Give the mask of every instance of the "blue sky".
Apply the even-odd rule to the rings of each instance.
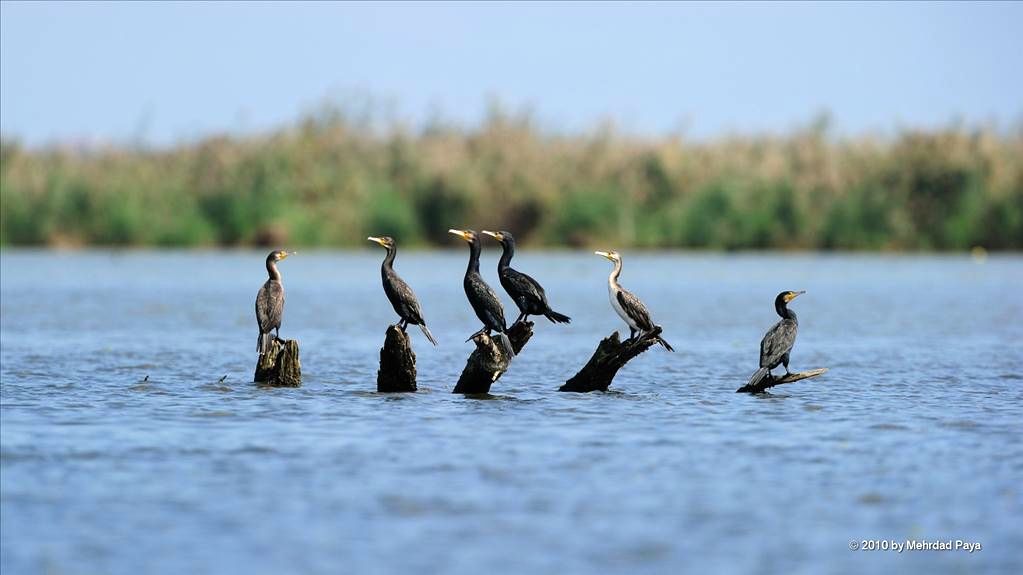
[[[1023,120],[1023,4],[388,4],[28,4],[4,2],[0,11],[0,131],[31,145],[65,141],[140,141],[160,145],[222,132],[256,132],[283,125],[328,100],[355,109],[369,101],[412,127],[433,116],[468,125],[478,121],[495,99],[511,110],[529,108],[546,129],[569,132],[588,130],[609,117],[624,131],[646,134],[681,132],[696,139],[729,133],[782,132],[804,124],[827,109],[838,133],[889,132],[902,128],[944,126],[956,120],[1015,129]]]

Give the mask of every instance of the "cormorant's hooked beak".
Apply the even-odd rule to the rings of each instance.
[[[795,299],[800,295],[806,293],[804,289],[800,291],[796,292],[790,292],[789,296],[786,298],[786,302],[790,302]]]
[[[601,256],[613,262],[613,258],[609,252],[599,251],[597,251],[593,252],[597,255]]]
[[[367,238],[368,241],[371,241],[376,243],[382,246],[386,247],[383,239],[379,237],[374,237],[372,236]]]
[[[503,241],[503,236],[504,235],[499,232],[495,232],[486,230],[482,230],[482,234],[488,235],[499,241]]]
[[[468,232],[463,230],[449,229],[448,232],[452,234],[456,235],[460,237],[466,241],[470,241],[470,236]]]
[[[278,258],[282,261],[291,255],[294,255],[298,253],[293,251],[292,252],[282,251],[280,253],[280,258]]]

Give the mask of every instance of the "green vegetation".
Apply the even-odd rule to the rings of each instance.
[[[906,249],[910,250],[1023,249],[1023,131],[1008,136],[994,131],[953,128],[931,132],[906,132],[890,138],[834,138],[819,124],[783,137],[728,138],[695,144],[678,137],[634,138],[605,129],[578,136],[550,135],[535,127],[529,117],[510,117],[496,110],[478,129],[466,130],[435,124],[416,134],[397,128],[379,130],[329,110],[274,133],[257,137],[207,139],[192,145],[163,150],[111,148],[29,150],[5,139],[0,158],[0,240],[5,245],[361,245],[367,235],[393,235],[406,245],[449,243],[448,227],[510,229],[524,243],[549,246],[676,247],[723,249]]]

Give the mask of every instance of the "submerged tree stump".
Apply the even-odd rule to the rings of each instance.
[[[658,337],[662,331],[659,325],[653,331],[639,338],[621,341],[618,331],[603,339],[585,366],[574,376],[558,389],[563,392],[578,392],[607,391],[612,381],[619,369],[632,359],[645,351],[653,345],[658,343]]]
[[[377,392],[413,392],[417,391],[416,376],[416,357],[412,349],[410,338],[406,332],[395,325],[390,325],[386,332],[384,345],[380,352],[380,365],[377,375]]]
[[[471,339],[477,346],[469,358],[452,393],[469,394],[484,394],[489,393],[491,385],[507,370],[512,358],[508,356],[500,344],[492,338],[485,334],[480,334]],[[520,352],[532,336],[533,321],[517,322],[509,328],[506,334],[509,338],[516,355]]]
[[[255,382],[272,386],[297,387],[301,385],[301,369],[298,343],[294,340],[279,340],[275,339],[269,352],[259,356],[254,377]]]
[[[752,385],[748,384],[736,390],[736,393],[763,393],[769,388],[778,385],[796,382],[805,379],[820,376],[826,372],[828,368],[821,368],[812,370],[787,374],[777,378],[770,374],[759,382]]]

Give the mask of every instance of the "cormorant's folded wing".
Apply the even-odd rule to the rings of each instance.
[[[391,273],[388,278],[390,286],[398,300],[403,311],[401,315],[411,323],[419,325],[424,322],[424,320],[419,303],[416,296],[408,284],[395,273]]]
[[[262,333],[266,333],[280,326],[283,312],[284,298],[284,291],[282,285],[276,281],[268,281],[264,285],[258,292],[255,305],[258,324]]]
[[[653,330],[654,328],[649,312],[645,306],[636,296],[624,289],[620,289],[617,294],[617,298],[619,303],[628,316],[633,319],[640,328],[645,331]]]
[[[545,292],[538,282],[531,277],[525,274],[509,268],[504,275],[504,279],[507,283],[506,288],[514,292],[515,297],[525,296],[526,298],[540,302],[546,302]]]
[[[785,354],[791,350],[795,341],[797,329],[797,324],[789,320],[782,320],[775,324],[767,333],[764,337],[761,343],[761,352],[760,363],[761,367],[765,367],[777,364]]]

